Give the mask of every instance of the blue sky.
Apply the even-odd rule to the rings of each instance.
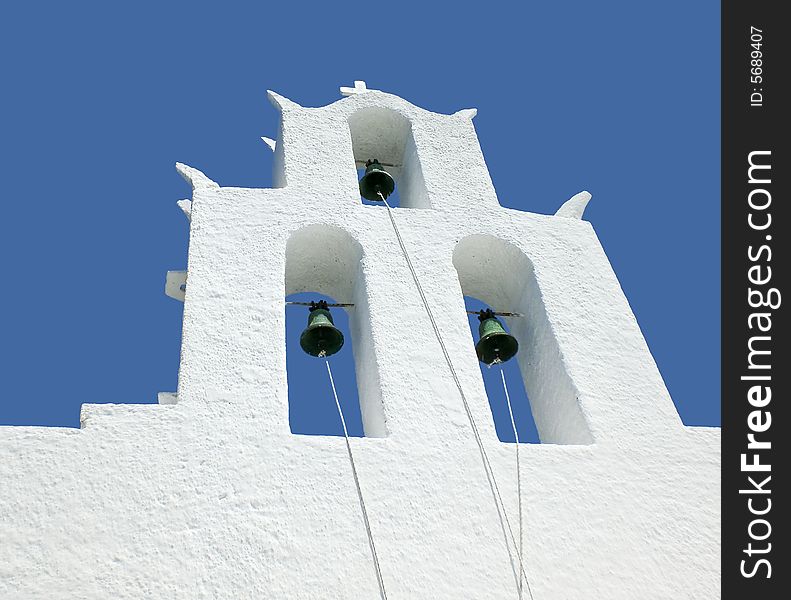
[[[272,155],[259,137],[276,135],[278,115],[264,97],[268,87],[309,107],[338,100],[338,87],[360,79],[438,113],[477,106],[476,128],[501,204],[521,210],[552,214],[565,199],[585,188],[594,195],[585,217],[595,226],[684,422],[691,425],[720,425],[719,334],[719,201],[719,2],[698,2],[530,2],[482,9],[455,3],[340,4],[232,3],[21,3],[0,8],[0,167],[3,175],[0,256],[3,278],[0,318],[0,424],[77,425],[82,402],[156,402],[156,392],[176,390],[182,304],[163,296],[164,272],[185,267],[189,228],[175,201],[191,194],[172,166],[177,160],[198,167],[222,185],[270,187]],[[303,313],[290,319],[289,334],[302,328]],[[315,385],[326,387],[326,376],[319,370]],[[354,386],[346,373],[344,387]]]

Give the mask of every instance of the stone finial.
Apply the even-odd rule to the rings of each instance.
[[[471,120],[477,115],[477,108],[469,108],[467,109],[463,109],[456,112],[453,116],[457,116],[463,118]]]
[[[554,216],[576,219],[582,219],[585,209],[592,196],[588,191],[582,191],[569,199],[558,209]]]
[[[182,163],[176,162],[176,169],[181,176],[192,186],[193,190],[206,189],[218,189],[220,186],[199,170]]]
[[[191,212],[192,202],[187,199],[177,200],[177,204],[183,212],[189,221],[191,221]]]
[[[285,97],[278,94],[271,90],[267,90],[267,96],[270,101],[276,108],[282,112],[288,110],[303,108],[300,105]]]

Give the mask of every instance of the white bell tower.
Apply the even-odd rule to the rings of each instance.
[[[167,293],[185,301],[178,392],[160,395],[160,405],[83,405],[81,429],[0,427],[0,598],[373,599],[382,596],[343,437],[294,435],[289,429],[285,345],[285,296],[310,290],[355,303],[348,311],[365,437],[350,441],[387,599],[517,599],[520,562],[527,580],[520,597],[538,600],[718,598],[720,532],[719,429],[683,426],[611,266],[590,224],[581,218],[590,195],[583,192],[564,203],[555,216],[506,209],[499,205],[473,126],[474,109],[441,116],[358,82],[329,107],[305,108],[271,91],[269,97],[282,116],[277,140],[266,140],[275,153],[274,189],[223,188],[195,168],[177,165],[194,190],[192,200],[178,203],[190,220],[188,271],[168,274]],[[523,554],[518,560],[516,445],[497,440],[462,299],[465,294],[525,315],[509,324],[521,347],[517,358],[542,444],[520,444]],[[400,195],[398,209],[361,203],[357,167],[371,157],[389,165]]]

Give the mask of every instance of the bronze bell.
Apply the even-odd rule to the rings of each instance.
[[[379,192],[385,199],[392,194],[395,189],[395,182],[393,178],[384,168],[377,159],[367,160],[365,172],[359,183],[360,193],[363,198],[373,201],[382,201]]]
[[[300,345],[307,354],[317,357],[326,357],[337,353],[342,347],[344,343],[344,337],[341,331],[335,327],[326,300],[317,302],[311,302],[309,310],[308,323],[300,338]]]
[[[478,318],[480,322],[479,331],[480,339],[476,346],[476,352],[480,361],[488,365],[505,362],[514,356],[518,350],[518,343],[516,339],[505,331],[502,325],[490,308],[479,312]]]

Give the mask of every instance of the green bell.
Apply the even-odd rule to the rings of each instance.
[[[379,194],[380,192],[385,199],[392,194],[395,188],[395,182],[393,178],[384,168],[377,159],[367,160],[365,173],[359,182],[360,193],[363,198],[373,201],[383,201]]]
[[[309,309],[308,324],[300,338],[300,345],[307,354],[317,357],[326,357],[336,353],[343,347],[344,339],[342,332],[335,327],[326,301],[320,301],[316,303],[312,302]]]
[[[514,356],[518,350],[518,343],[516,339],[505,331],[502,325],[491,309],[481,310],[478,317],[480,322],[479,331],[480,339],[476,346],[476,352],[480,361],[488,365],[505,362]]]

